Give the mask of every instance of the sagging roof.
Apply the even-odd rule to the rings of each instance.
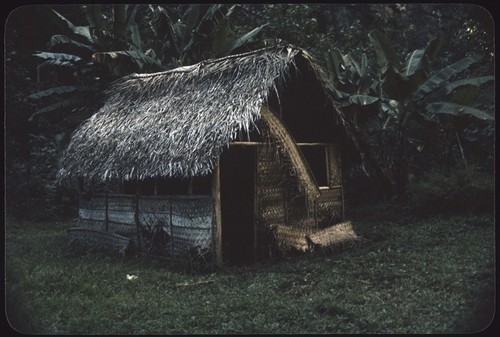
[[[252,52],[203,62],[194,65],[152,74],[132,74],[113,83],[107,93],[108,97],[102,108],[76,130],[60,161],[59,180],[73,176],[105,181],[112,178],[139,179],[154,177],[186,177],[210,174],[221,153],[238,134],[250,132],[260,118],[261,108],[272,92],[278,93],[277,86],[280,81],[285,81],[288,72],[296,70],[295,59],[300,56],[305,59],[322,84],[326,83],[318,67],[305,50],[290,45],[267,48]]]

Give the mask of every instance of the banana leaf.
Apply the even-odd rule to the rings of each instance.
[[[335,88],[333,88],[333,92],[335,93],[336,98],[340,99],[343,98],[349,98],[350,96],[350,94],[346,92],[339,90]]]
[[[387,93],[390,98],[394,98],[400,100],[404,100],[410,97],[414,89],[411,82],[409,78],[400,73],[396,68],[389,64],[383,74],[382,82],[382,86],[383,90]]]
[[[127,35],[127,16],[126,14],[128,5],[124,4],[114,4],[112,14],[113,12],[112,28],[112,32],[115,39],[120,40],[125,40]]]
[[[139,6],[140,5],[129,5],[133,7],[129,16],[127,20],[127,30],[129,31],[132,42],[133,45],[139,50],[141,49],[142,45],[141,33],[140,32],[139,26],[135,20]],[[156,32],[154,28],[151,24],[151,28],[153,32],[156,36]]]
[[[453,103],[445,102],[436,102],[427,105],[428,112],[434,113],[455,115],[456,116],[469,115],[482,120],[490,120],[490,121],[494,120],[494,117],[488,113],[484,111],[480,110],[467,106]]]
[[[213,29],[215,27],[227,17],[234,9],[235,5],[230,7],[224,4],[213,4],[208,8],[200,20],[194,31],[200,36],[209,36]],[[191,36],[191,31],[187,33]]]
[[[480,91],[479,87],[469,84],[462,86],[453,92],[448,101],[452,103],[468,106],[472,106],[477,99],[479,95]]]
[[[139,27],[137,23],[134,22],[128,26],[128,30],[129,30],[132,42],[133,45],[139,50],[141,49],[142,45],[142,41]]]
[[[248,43],[256,36],[261,32],[264,27],[268,25],[269,24],[265,24],[261,26],[254,29],[242,36],[231,41],[221,50],[217,56],[220,57],[229,55],[236,49]]]
[[[427,94],[439,87],[443,82],[449,80],[453,76],[465,70],[470,66],[483,58],[483,55],[471,55],[473,56],[466,57],[455,63],[443,69],[434,75],[422,84],[414,94],[413,97],[414,100],[418,100],[422,98]]]
[[[95,52],[95,48],[92,46],[78,42],[72,39],[65,35],[53,35],[50,40],[49,43],[49,48],[52,48],[56,46],[63,45],[70,45],[79,48],[84,49],[90,52]]]
[[[490,81],[494,81],[494,76],[482,76],[484,77],[479,77],[460,80],[455,81],[450,83],[445,86],[446,94],[450,94],[453,90],[462,86],[469,85],[477,86],[478,87]]]
[[[334,78],[336,77],[336,73],[332,57],[331,56],[331,52],[329,49],[328,51],[324,53],[324,58],[326,66],[326,70],[327,70],[329,75],[330,75]]]
[[[185,49],[185,48],[189,41],[188,42],[188,37],[190,37],[190,34],[187,34],[187,30],[185,24],[181,22],[177,22],[172,25],[172,27],[173,37],[176,45],[178,46],[180,50]],[[185,46],[182,48],[180,48],[181,46]]]
[[[414,74],[414,73],[428,65],[428,61],[433,60],[442,44],[442,38],[439,36],[430,41],[426,47],[422,49],[418,49],[414,51],[410,54],[405,66],[404,76],[410,76]]]
[[[356,72],[360,77],[361,69],[361,68],[359,64],[354,59],[350,54],[347,54],[346,56],[349,62],[349,64],[351,64],[356,71]]]
[[[203,17],[200,22],[200,24],[205,23],[203,22],[211,21],[216,15],[219,11],[223,10],[225,5],[221,4],[212,4],[205,13]]]
[[[92,59],[97,63],[102,63],[106,64],[112,62],[117,59],[123,58],[130,61],[136,65],[140,70],[144,70],[148,66],[158,69],[163,69],[161,63],[157,59],[147,55],[141,52],[135,51],[115,51],[111,52],[102,52],[93,54]]]
[[[357,104],[363,106],[375,103],[376,102],[380,99],[377,97],[366,95],[361,95],[355,94],[357,95],[353,95],[349,96],[349,101],[354,104]]]
[[[343,57],[339,50],[335,48],[335,49],[331,50],[325,54],[325,57],[327,65],[329,71],[334,77],[335,78],[342,79],[343,77],[341,73],[341,68],[344,64]]]
[[[394,67],[399,71],[401,71],[400,56],[396,51],[392,42],[384,35],[380,31],[375,30],[367,34],[375,50],[376,56],[380,66],[383,69],[387,67],[390,63]]]
[[[191,4],[186,11],[188,16],[187,19],[186,25],[187,29],[187,32],[190,33],[196,29],[199,23],[200,15],[200,4]]]
[[[130,27],[134,22],[135,24],[135,20],[138,8],[139,8],[139,5],[135,4],[137,5],[129,5],[129,8],[132,8],[132,10],[130,10],[130,14],[127,19],[127,27]],[[153,11],[155,10],[153,9],[152,9]],[[131,6],[133,7],[130,7]]]
[[[76,26],[71,22],[63,16],[56,11],[54,9],[53,11],[61,21],[63,21],[74,34],[79,35],[85,38],[88,42],[93,43],[94,43],[92,36],[91,38],[90,30],[88,26]]]
[[[228,42],[230,30],[229,27],[229,21],[227,20],[223,20],[217,27],[213,32],[212,47],[212,51],[211,56],[215,56],[219,55]]]
[[[65,61],[51,60],[47,60],[43,62],[36,68],[41,69],[50,66],[62,67],[67,68],[75,69],[76,67],[74,63],[73,62]]]
[[[176,34],[173,23],[168,14],[167,10],[161,6],[156,6],[160,14],[159,18],[162,18],[159,20],[157,20],[157,24],[155,26],[151,25],[156,36],[158,37],[158,32],[162,30],[163,25],[160,23],[165,22],[166,34],[168,39],[171,45],[171,52],[178,56],[179,56],[181,47],[181,41],[177,40]]]
[[[37,92],[28,96],[28,98],[33,99],[38,99],[56,94],[59,95],[73,92],[79,89],[79,87],[75,86],[61,86],[57,87],[51,88]]]
[[[425,54],[425,49],[419,49],[415,50],[411,53],[406,65],[404,73],[405,76],[409,76],[415,73],[417,70],[422,68]]]
[[[76,63],[82,60],[81,58],[75,55],[64,53],[43,52],[39,52],[34,54],[33,55],[41,58],[46,60],[63,61]]]
[[[361,62],[360,77],[363,78],[367,75],[368,69],[368,61],[366,53],[363,53],[362,56]]]
[[[77,98],[71,98],[48,106],[35,112],[34,114],[30,116],[29,121],[32,121],[35,116],[42,114],[52,112],[63,109],[66,109],[72,106],[74,106],[82,102],[81,101],[81,100]]]

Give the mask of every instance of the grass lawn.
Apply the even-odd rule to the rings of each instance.
[[[491,214],[459,217],[443,217],[415,220],[352,219],[355,231],[365,239],[363,243],[335,255],[284,259],[247,267],[227,267],[210,274],[195,274],[172,270],[158,262],[141,259],[130,259],[124,262],[116,258],[105,258],[99,254],[79,255],[68,249],[64,230],[76,224],[70,221],[45,223],[24,222],[6,217],[6,293],[7,315],[11,325],[21,332],[43,334],[135,334],[314,333],[452,333],[477,331],[489,325],[493,314],[495,253],[494,222]],[[136,280],[127,280],[126,274],[138,275]]]

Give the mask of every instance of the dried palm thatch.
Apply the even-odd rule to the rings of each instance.
[[[306,194],[314,199],[320,196],[320,191],[317,183],[302,153],[288,131],[286,127],[279,118],[278,116],[271,111],[264,105],[261,110],[262,119],[273,137],[286,154],[290,161],[302,186],[304,187]]]
[[[112,178],[141,179],[160,176],[173,177],[186,177],[210,174],[221,153],[238,135],[247,134],[256,127],[256,121],[261,118],[261,108],[272,91],[278,94],[277,85],[286,79],[287,72],[296,67],[294,58],[303,57],[317,75],[319,81],[327,87],[327,82],[318,67],[304,50],[291,46],[264,48],[257,51],[204,62],[163,72],[148,74],[133,74],[116,81],[107,92],[108,97],[103,107],[76,131],[60,162],[59,181],[72,176],[105,181]]]
[[[353,230],[351,221],[346,221],[321,229],[316,230],[308,236],[309,240],[314,244],[323,247],[329,247],[345,243],[353,242],[359,239],[357,235]]]
[[[300,228],[284,225],[276,225],[274,228],[279,246],[285,251],[291,248],[304,252],[313,249],[312,245],[325,248],[337,246],[352,243],[360,239],[353,230],[351,221],[345,221],[322,229],[317,228],[305,227]]]

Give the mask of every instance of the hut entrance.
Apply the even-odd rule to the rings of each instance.
[[[254,215],[254,185],[256,161],[256,152],[254,147],[234,147],[224,152],[221,157],[220,166],[221,202],[222,234],[222,251],[223,259],[230,264],[248,264],[254,262],[255,240]]]

